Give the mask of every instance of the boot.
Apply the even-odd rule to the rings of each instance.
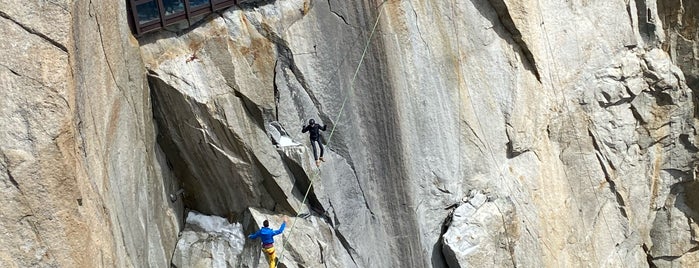
[[[324,158],[322,157],[320,157],[319,160],[323,162],[325,162]]]

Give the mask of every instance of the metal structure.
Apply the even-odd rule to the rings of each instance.
[[[127,0],[129,19],[133,33],[137,36],[143,35],[143,34],[161,29],[167,26],[186,21],[189,26],[194,22],[195,18],[202,17],[209,14],[232,6],[236,4],[237,0]]]

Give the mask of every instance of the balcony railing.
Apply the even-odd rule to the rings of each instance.
[[[129,18],[133,33],[137,36],[150,32],[155,31],[174,24],[182,22],[187,22],[188,26],[195,22],[195,18],[204,16],[211,13],[227,8],[236,4],[237,0],[128,0]]]

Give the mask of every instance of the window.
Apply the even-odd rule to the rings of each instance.
[[[171,15],[176,13],[183,12],[185,8],[183,3],[182,0],[163,0],[165,15]]]
[[[207,5],[207,6],[211,4],[210,3],[209,0],[190,0],[190,7],[193,9],[195,9],[202,6]]]
[[[128,4],[129,23],[135,35],[139,36],[145,33],[153,31],[175,24],[181,25],[182,23],[186,27],[199,20],[204,16],[216,11],[222,10],[235,5],[238,0],[126,0]]]
[[[138,15],[138,23],[142,25],[150,23],[160,19],[159,10],[155,1],[151,1],[151,2],[144,3],[139,5],[137,5]]]

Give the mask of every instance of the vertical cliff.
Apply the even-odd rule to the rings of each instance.
[[[0,100],[0,180],[2,187],[0,262],[9,267],[168,267],[203,263],[256,268],[266,263],[257,240],[239,244],[242,235],[255,231],[263,219],[270,219],[276,228],[285,214],[294,221],[276,243],[284,267],[578,267],[692,267],[697,261],[697,105],[697,5],[690,1],[673,0],[595,1],[492,0],[358,1],[322,0],[240,1],[239,5],[205,17],[187,29],[173,27],[136,38],[128,31],[125,1],[66,0],[32,3],[0,0],[2,96]],[[326,161],[316,169],[302,125],[311,118],[330,127],[323,134]],[[185,208],[229,219],[212,218],[222,229],[183,224]],[[280,141],[283,134],[299,144]]]
[[[682,72],[661,49],[666,40],[655,2],[603,3],[548,1],[432,1],[344,2],[332,1],[279,1],[238,7],[211,18],[195,29],[157,34],[141,39],[164,135],[162,140],[179,160],[180,172],[194,194],[189,206],[210,213],[242,213],[248,205],[284,213],[300,211],[298,190],[308,178],[315,179],[312,211],[332,223],[337,236],[359,267],[391,265],[453,267],[494,263],[499,266],[566,266],[593,263],[600,265],[665,265],[663,228],[681,229],[676,221],[654,223],[658,213],[670,208],[683,187],[694,180],[696,150],[693,94]],[[308,142],[298,129],[310,117],[336,128],[318,178],[303,159],[288,157],[288,151],[277,149],[264,131],[272,120],[281,123],[296,141]],[[670,239],[676,244],[692,245],[691,231],[688,237]],[[691,248],[679,247],[673,257],[692,252]],[[462,205],[476,209],[453,210]],[[691,217],[689,211],[677,220]],[[377,34],[370,38],[376,22]]]
[[[162,153],[156,143],[149,94],[137,41],[132,37],[127,24],[124,3],[120,1],[50,1],[28,2],[7,0],[0,3],[0,18],[3,40],[0,50],[2,78],[2,133],[0,137],[2,196],[1,226],[2,236],[0,263],[7,267],[168,267],[182,217],[182,202],[170,204],[165,195],[176,189]]]
[[[670,54],[675,64],[682,69],[687,81],[687,85],[696,91],[699,85],[699,5],[696,1],[670,0],[666,1],[658,1],[659,18],[662,22],[664,31],[667,37],[663,45],[663,49]]]

